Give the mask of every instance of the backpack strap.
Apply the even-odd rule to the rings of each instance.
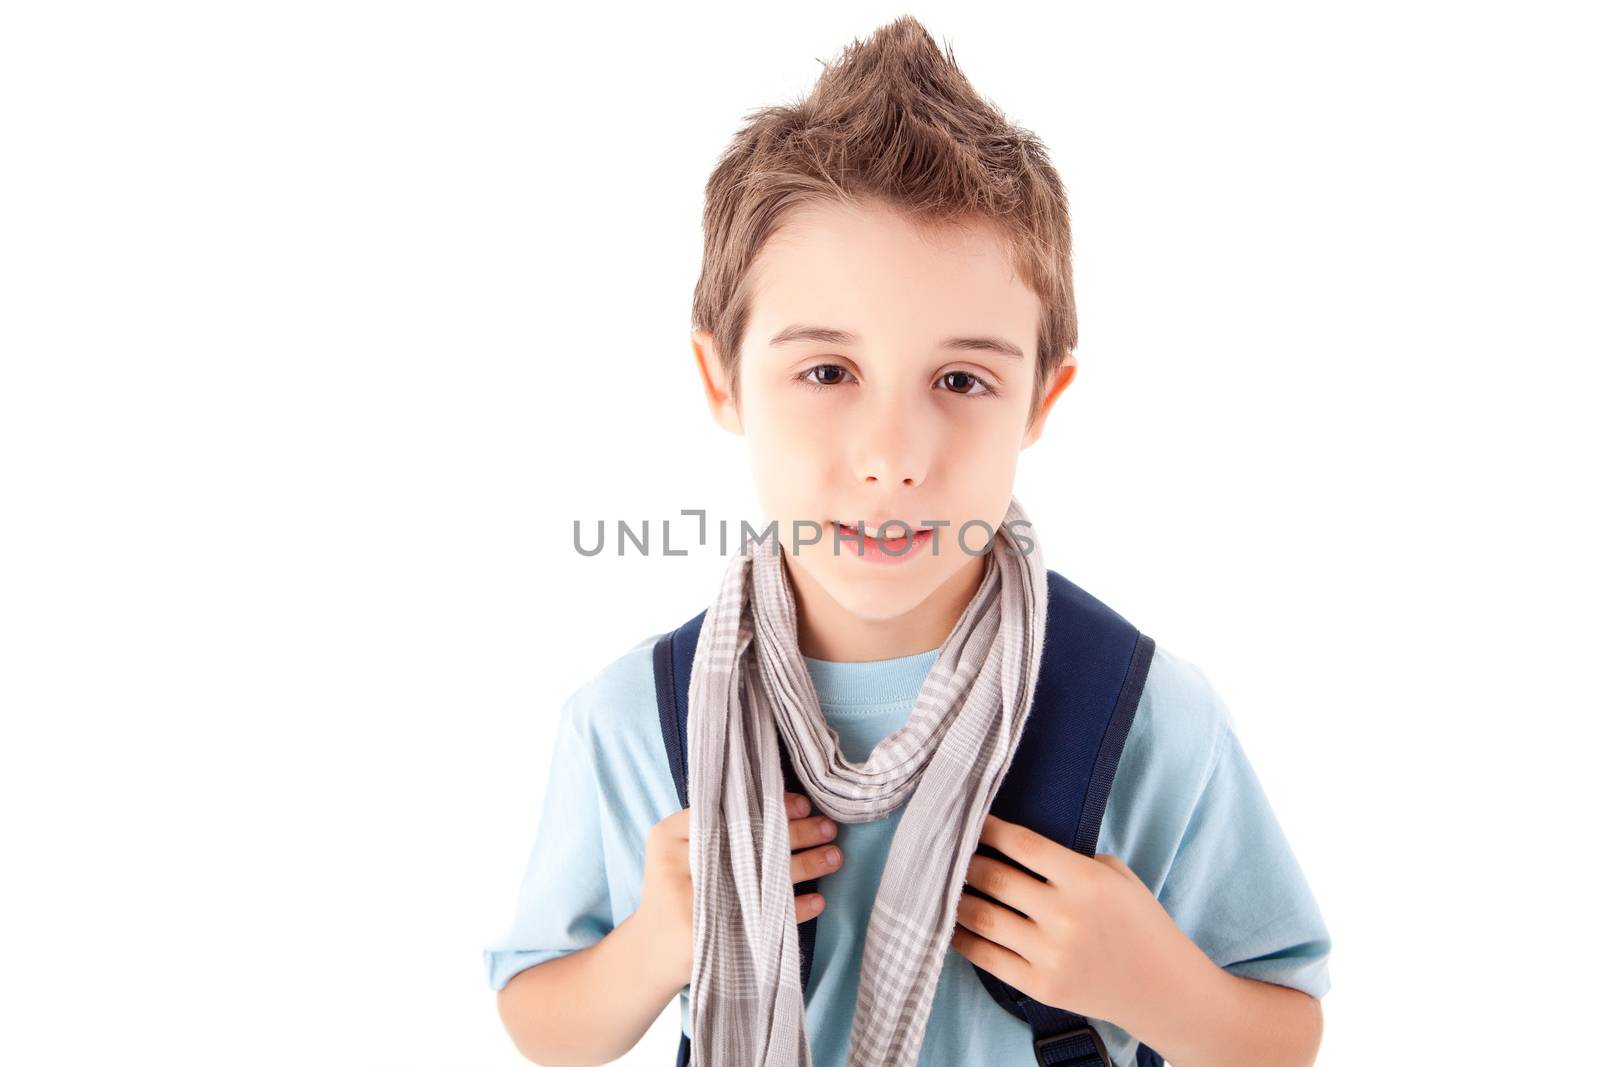
[[[1012,762],[989,810],[999,818],[1025,826],[1090,858],[1095,855],[1099,831],[1124,744],[1136,712],[1154,652],[1154,642],[1111,609],[1053,570],[1047,573],[1049,603],[1040,670],[1032,706]],[[1103,1041],[1084,1016],[1037,1001],[984,970],[974,967],[993,999],[1032,1028],[1037,1063],[1046,1067],[1111,1066]],[[1161,1057],[1141,1044],[1138,1053],[1140,1067],[1161,1067]],[[1009,858],[982,842],[976,852],[1008,863]],[[980,890],[968,887],[974,895],[993,900]]]
[[[1139,703],[1155,646],[1119,615],[1053,570],[1047,572],[1047,621],[1033,703],[1019,745],[990,810],[1000,818],[1026,826],[1091,858],[1095,853],[1100,826],[1125,740]],[[1033,1032],[1036,1061],[1044,1067],[1113,1067],[1103,1042],[1084,1016],[1038,1002],[986,971],[974,968],[991,996],[1010,1013],[1027,1022]],[[688,807],[687,728],[688,688],[695,648],[705,610],[658,640],[653,651],[657,701],[663,739],[680,802]],[[802,990],[808,982],[818,919],[799,923]],[[780,735],[780,751],[786,790],[801,791]],[[1162,1067],[1162,1057],[1142,1044],[1138,1048],[1138,1067]],[[678,1067],[689,1064],[689,1038],[681,1034]],[[981,842],[976,851],[1008,863],[1008,858]],[[816,891],[816,879],[797,884],[797,894]]]

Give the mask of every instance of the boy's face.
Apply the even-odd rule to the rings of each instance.
[[[830,203],[799,208],[765,244],[752,269],[752,310],[742,352],[738,397],[731,395],[710,335],[697,331],[693,341],[714,415],[721,425],[749,440],[758,497],[782,539],[791,578],[809,613],[836,612],[841,626],[881,630],[935,597],[960,612],[983,574],[986,527],[973,524],[961,548],[956,532],[971,519],[998,531],[1010,503],[1019,451],[1037,439],[1049,409],[1076,369],[1070,356],[1046,391],[1037,417],[1028,425],[1041,307],[1036,294],[1014,275],[1009,252],[987,225],[921,231],[886,207]],[[945,519],[936,538],[891,564],[864,559],[834,524],[894,518],[915,527]],[[854,339],[780,336],[813,327],[853,335]],[[956,341],[993,338],[1018,354]],[[950,614],[929,644],[941,643],[956,615]]]

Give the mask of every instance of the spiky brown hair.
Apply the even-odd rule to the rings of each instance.
[[[883,202],[920,227],[983,220],[993,224],[1012,255],[1019,276],[1040,298],[1036,374],[1028,422],[1037,414],[1047,382],[1078,342],[1070,256],[1070,224],[1065,190],[1044,146],[1033,133],[1009,123],[998,109],[979,96],[957,65],[947,42],[943,52],[918,20],[906,14],[877,29],[865,43],[855,39],[823,73],[805,100],[751,112],[712,171],[705,188],[703,264],[693,297],[692,329],[709,331],[737,397],[739,352],[750,315],[749,269],[764,245],[795,207],[819,201]]]

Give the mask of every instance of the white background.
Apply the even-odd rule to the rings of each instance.
[[[479,953],[505,927],[537,820],[556,712],[566,695],[633,644],[706,606],[724,557],[578,557],[571,522],[657,519],[697,506],[732,522],[757,515],[742,441],[713,426],[695,379],[687,334],[705,176],[747,110],[800,96],[842,45],[908,9],[953,50],[977,89],[1050,145],[1072,200],[1082,368],[1017,480],[1049,562],[1206,672],[1225,698],[1334,935],[1323,1064],[1562,1059],[1591,1012],[1594,693],[1596,285],[1595,36],[1574,5],[1187,6],[948,4],[597,8],[280,2],[271,4],[8,4],[0,18],[0,801],[4,801],[0,1059],[10,1063],[513,1065]],[[677,1003],[623,1063],[671,1064]]]

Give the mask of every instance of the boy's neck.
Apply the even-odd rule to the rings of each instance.
[[[882,620],[863,619],[851,613],[785,558],[785,564],[794,594],[798,643],[801,655],[820,660],[840,662],[863,662],[903,657],[937,649],[943,644],[981,583],[988,556],[976,555],[932,593],[921,605],[897,618]]]

